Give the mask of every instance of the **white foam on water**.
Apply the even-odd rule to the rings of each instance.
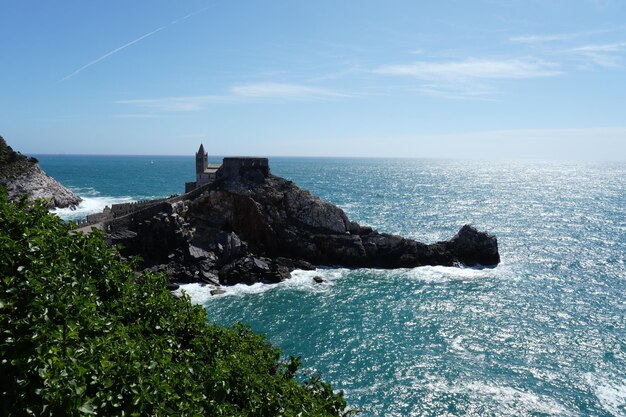
[[[461,281],[471,280],[492,279],[497,277],[501,271],[497,268],[472,268],[456,267],[434,266],[424,266],[406,270],[403,271],[411,278],[421,280],[426,282],[439,283],[463,280]]]
[[[81,202],[77,208],[73,210],[69,208],[54,209],[50,212],[57,214],[62,220],[73,220],[85,218],[89,214],[101,213],[104,209],[107,206],[111,207],[112,204],[126,203],[136,201],[135,199],[127,196],[120,197],[98,196],[88,196],[80,195],[83,200]]]
[[[239,284],[232,286],[227,286],[217,287],[212,285],[197,283],[192,283],[188,284],[181,284],[179,290],[175,292],[176,295],[184,293],[188,295],[191,299],[192,303],[203,305],[212,300],[227,296],[232,296],[237,295],[242,296],[248,294],[261,294],[271,289],[270,284],[263,284],[259,283],[251,285]],[[218,289],[225,292],[224,293],[213,295],[210,292]]]
[[[397,274],[397,276],[407,276],[412,279],[417,279],[429,282],[448,282],[458,280],[490,279],[497,276],[497,272],[493,269],[466,268],[434,266],[426,266],[410,269],[396,269],[392,270],[380,269],[362,269],[352,270],[344,268],[320,268],[311,271],[295,270],[291,273],[291,278],[280,283],[270,284],[257,283],[252,285],[241,284],[219,287],[224,293],[213,295],[209,293],[217,287],[214,286],[194,283],[181,285],[181,289],[191,296],[192,303],[203,304],[212,299],[223,297],[261,294],[271,290],[285,289],[312,292],[324,292],[329,290],[337,280],[347,276],[352,272],[361,272],[372,275],[383,274]],[[317,275],[325,281],[318,284],[313,280]]]
[[[291,278],[280,283],[270,284],[256,283],[252,285],[240,284],[232,286],[222,286],[218,288],[224,292],[220,294],[211,295],[211,290],[215,290],[217,287],[209,285],[194,283],[181,285],[179,291],[183,291],[190,296],[192,302],[196,304],[204,304],[213,299],[231,296],[240,296],[261,294],[271,290],[285,289],[301,291],[316,292],[327,292],[332,286],[334,281],[346,275],[346,269],[317,269],[312,271],[298,270],[294,270],[291,274]],[[325,281],[318,284],[312,279],[317,276],[321,277]]]
[[[466,383],[460,383],[451,385],[437,378],[430,378],[432,380],[425,385],[430,391],[465,395],[478,400],[484,404],[494,404],[498,411],[498,415],[505,416],[512,416],[531,415],[537,413],[553,416],[575,416],[578,414],[567,409],[555,400],[549,397],[535,393],[529,390],[522,390],[507,386],[503,386],[492,383],[478,381],[474,381]]]
[[[456,351],[461,352],[466,352],[466,348],[463,345],[464,336],[458,336],[454,338],[450,344],[451,348]]]
[[[588,385],[598,400],[603,409],[608,412],[617,417],[626,417],[626,379],[612,378],[605,376],[600,376],[589,373],[585,377]]]
[[[524,411],[528,413],[542,413],[555,416],[567,416],[575,414],[565,408],[555,400],[529,391],[524,391],[507,386],[501,386],[489,383],[479,382],[472,382],[461,388],[467,393],[474,396],[486,396],[501,405],[500,411],[505,411],[510,415],[522,415]]]

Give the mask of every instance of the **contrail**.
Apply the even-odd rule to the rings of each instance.
[[[115,49],[84,65],[68,75],[61,79],[59,82],[62,82],[78,74],[89,67],[130,46],[165,29],[169,27],[185,20],[189,18],[205,11],[212,6],[207,6],[203,8],[190,13],[186,15],[176,19],[165,25],[157,28]]]

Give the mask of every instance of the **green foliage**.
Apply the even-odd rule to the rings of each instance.
[[[121,262],[116,250],[108,248],[97,230],[90,235],[72,232],[72,227],[49,213],[42,203],[31,204],[24,200],[9,204],[4,191],[0,192],[0,416],[77,416],[81,415],[130,416],[339,416],[347,407],[341,393],[337,394],[317,376],[304,381],[297,380],[298,357],[280,362],[280,351],[247,327],[240,325],[228,328],[208,324],[203,307],[192,305],[187,297],[177,301],[165,288],[166,277],[148,274],[136,277],[132,264]]]

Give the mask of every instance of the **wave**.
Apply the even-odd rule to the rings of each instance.
[[[626,415],[626,379],[612,378],[607,375],[599,376],[590,373],[586,375],[586,382],[598,400],[603,409],[617,417]]]
[[[537,415],[536,414],[551,416],[574,416],[578,414],[568,409],[555,399],[549,396],[536,393],[528,389],[520,389],[505,385],[500,385],[493,382],[473,381],[462,382],[451,385],[447,382],[431,377],[431,381],[424,385],[430,392],[451,394],[467,396],[484,404],[490,404],[497,411],[497,415],[504,416]]]
[[[127,196],[116,197],[106,196],[98,196],[98,192],[94,190],[79,194],[79,196],[83,199],[77,208],[73,210],[69,208],[52,209],[51,212],[57,214],[62,220],[74,220],[83,219],[88,215],[102,212],[105,207],[114,204],[124,203],[136,201],[134,198]]]
[[[511,387],[482,382],[472,382],[460,387],[460,392],[475,397],[487,397],[489,400],[499,404],[498,411],[504,415],[509,415],[513,416],[526,414],[541,414],[561,416],[574,415],[572,411],[568,410],[554,399],[547,396],[538,394],[526,389],[522,390]]]
[[[301,291],[320,292],[328,291],[333,285],[336,280],[341,278],[346,275],[348,269],[317,269],[312,271],[298,270],[294,270],[291,274],[291,278],[276,284],[269,284],[257,283],[252,285],[240,284],[232,286],[226,286],[218,287],[224,292],[217,295],[211,295],[211,291],[217,287],[206,284],[193,283],[189,284],[183,284],[180,286],[179,293],[185,292],[191,299],[192,303],[204,305],[212,299],[217,299],[232,296],[241,296],[257,294],[261,294],[271,290],[286,289]],[[325,281],[321,283],[316,283],[313,278],[317,276],[321,277]]]
[[[503,271],[501,267],[493,268],[450,267],[442,266],[424,266],[405,270],[403,271],[411,278],[431,283],[439,283],[462,280],[470,280],[493,279],[501,276]]]
[[[328,292],[338,280],[347,277],[352,274],[364,274],[378,276],[415,279],[431,283],[438,283],[459,280],[475,280],[496,278],[500,274],[494,269],[459,268],[455,267],[426,266],[409,269],[395,269],[391,270],[379,269],[357,269],[353,270],[344,268],[319,268],[313,271],[295,270],[291,273],[291,278],[276,284],[268,284],[258,283],[251,285],[241,284],[218,287],[224,292],[217,295],[211,295],[211,291],[217,288],[208,284],[196,283],[182,284],[179,291],[183,291],[190,296],[192,303],[205,305],[209,300],[232,296],[244,296],[264,293],[268,291],[282,289],[312,292]],[[325,281],[317,284],[313,277],[320,277]]]

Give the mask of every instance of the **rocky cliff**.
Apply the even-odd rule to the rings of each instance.
[[[111,243],[122,243],[124,255],[140,255],[144,260],[144,266],[155,271],[166,271],[173,281],[203,281],[228,285],[239,283],[276,282],[286,279],[294,268],[311,269],[316,265],[381,268],[407,268],[425,265],[437,265],[496,266],[500,260],[496,238],[466,225],[451,240],[430,244],[424,244],[398,236],[378,232],[349,220],[341,209],[300,188],[292,182],[272,175],[267,171],[248,169],[238,172],[219,175],[219,180],[190,195],[164,202],[120,219],[113,219],[105,223]]]
[[[41,198],[47,200],[49,208],[55,208],[76,207],[82,199],[63,186],[47,174],[40,168],[36,159],[27,157],[15,151],[8,145],[4,139],[0,136],[0,184],[6,188],[10,200],[18,199],[22,195],[27,195],[32,199],[37,199]]]

